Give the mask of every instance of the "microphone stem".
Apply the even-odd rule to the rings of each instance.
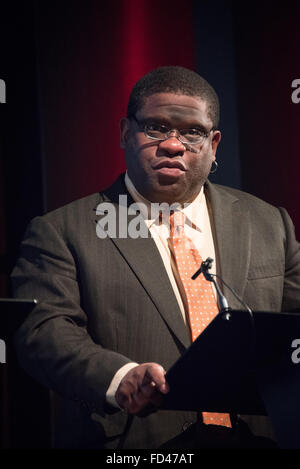
[[[220,313],[226,312],[231,310],[231,309],[228,304],[227,300],[223,294],[222,293],[218,285],[211,274],[206,271],[205,273],[203,270],[203,275],[205,276],[206,280],[211,281],[214,285],[216,289],[218,298],[219,308]]]

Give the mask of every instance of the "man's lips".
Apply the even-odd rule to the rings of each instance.
[[[167,168],[172,169],[178,169],[182,171],[186,171],[187,169],[185,164],[183,161],[175,160],[161,160],[156,163],[152,165],[152,168],[156,170],[159,170]]]

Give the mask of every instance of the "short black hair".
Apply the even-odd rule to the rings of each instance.
[[[182,94],[200,98],[208,103],[208,114],[212,122],[215,129],[219,126],[219,100],[215,91],[207,81],[197,73],[189,69],[178,66],[164,66],[153,70],[142,77],[134,86],[130,95],[127,110],[127,117],[129,118],[134,116],[140,108],[144,105],[146,98],[156,93],[170,92],[176,94]]]

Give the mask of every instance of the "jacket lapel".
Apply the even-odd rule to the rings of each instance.
[[[206,190],[216,250],[217,260],[217,272],[226,283],[235,290],[238,296],[242,298],[246,284],[250,260],[251,244],[251,225],[248,211],[242,209],[240,202],[237,196],[229,191],[224,187],[207,183]],[[237,301],[227,288],[221,285],[230,306],[237,308],[241,308],[241,304]]]
[[[150,233],[147,229],[149,237],[133,239],[129,237],[111,237],[111,241],[113,242],[149,295],[154,304],[169,328],[181,343],[184,347],[188,347],[191,342],[179,307],[161,257],[154,240],[150,237]],[[104,193],[105,200],[113,203],[116,211],[117,223],[117,234],[119,231],[119,222],[118,224],[120,210],[119,202],[119,195],[127,196],[127,207],[134,202],[127,191],[122,176]],[[129,215],[127,212],[127,227],[136,215]],[[124,206],[120,209],[124,210]]]

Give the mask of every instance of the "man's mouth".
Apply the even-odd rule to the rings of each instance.
[[[184,172],[187,170],[185,163],[183,161],[175,160],[161,160],[152,166],[153,169],[161,174],[169,176],[179,176]]]

